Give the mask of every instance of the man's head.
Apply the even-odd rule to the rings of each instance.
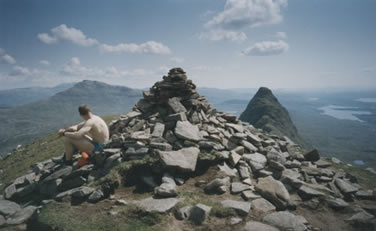
[[[85,120],[86,120],[90,119],[91,115],[91,109],[85,104],[83,104],[79,106],[78,110],[80,114],[81,117]]]

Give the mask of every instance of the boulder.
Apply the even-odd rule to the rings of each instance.
[[[189,220],[191,220],[194,224],[199,225],[201,225],[206,219],[208,217],[211,210],[211,207],[207,206],[203,204],[198,204],[194,206],[193,207],[190,212]]]
[[[286,211],[281,211],[283,212],[275,212],[267,215],[263,218],[263,222],[276,227],[280,229],[280,230],[297,231],[306,231],[307,228],[305,224],[307,223],[306,219],[305,218],[301,216],[297,216],[291,213]]]
[[[265,156],[259,153],[256,153],[252,154],[245,154],[241,157],[244,159],[248,161],[253,171],[258,171],[262,169],[266,166],[267,160]]]
[[[181,103],[179,98],[176,97],[168,99],[168,104],[172,110],[176,113],[185,112],[187,111],[185,107]]]
[[[225,177],[227,178],[219,178],[215,179],[210,182],[204,187],[204,191],[207,193],[216,193],[221,194],[226,192],[230,181],[229,177]]]
[[[178,121],[176,124],[175,131],[175,135],[179,138],[183,139],[184,140],[188,140],[197,142],[201,140],[201,138],[198,126],[197,125],[193,125],[188,121]]]
[[[254,221],[248,221],[245,226],[240,230],[245,231],[278,231],[280,230],[274,227],[260,222]]]
[[[178,220],[182,220],[187,219],[190,215],[190,211],[191,213],[192,206],[185,206],[181,208],[180,208],[176,211],[175,216]]]
[[[166,183],[162,183],[160,186],[155,188],[154,191],[155,194],[161,197],[173,197],[177,196],[176,184]]]
[[[152,135],[154,137],[163,137],[164,132],[165,128],[165,125],[162,123],[156,123],[154,126],[154,127]]]
[[[249,185],[238,182],[233,182],[231,185],[231,193],[236,194],[241,193],[243,191],[249,190],[252,188]]]
[[[290,198],[290,196],[287,190],[283,184],[279,181],[276,180],[272,177],[270,176],[262,178],[259,178],[258,182],[256,186],[256,190],[266,199],[273,203],[277,208],[283,210],[287,208],[287,204]]]
[[[37,207],[33,206],[28,206],[18,211],[9,217],[6,222],[9,225],[17,225],[25,223],[36,214]]]
[[[102,190],[98,189],[96,190],[91,194],[90,195],[88,198],[88,202],[93,203],[95,203],[99,201],[104,198],[104,194],[103,194]]]
[[[43,178],[43,182],[48,182],[54,180],[56,180],[58,178],[62,178],[69,175],[72,171],[72,166],[66,166],[62,168],[53,173],[44,179]]]
[[[163,213],[170,211],[181,199],[173,198],[169,198],[155,199],[151,197],[149,198],[147,198],[140,201],[135,201],[134,204],[144,209],[148,212],[152,212]]]
[[[252,206],[250,202],[239,201],[233,200],[223,200],[225,201],[221,201],[221,205],[226,208],[231,208],[235,210],[240,216],[247,216],[249,212],[250,211]]]
[[[259,211],[263,213],[271,212],[276,210],[276,207],[268,201],[263,198],[257,198],[259,199],[252,200],[252,207],[255,211]]]
[[[179,150],[175,151],[159,151],[159,155],[162,161],[162,162],[166,167],[175,168],[183,172],[191,172],[195,171],[198,155],[200,151],[198,148],[194,147],[190,147],[188,148],[183,148]]]
[[[11,215],[21,210],[21,206],[16,203],[12,201],[6,200],[0,200],[0,215],[7,216]]]
[[[304,155],[305,160],[314,162],[320,160],[320,155],[317,149],[315,149],[305,154]]]
[[[342,179],[338,178],[337,179],[336,177],[335,182],[336,185],[343,194],[349,194],[354,193],[358,191],[358,188],[354,186],[350,183]]]

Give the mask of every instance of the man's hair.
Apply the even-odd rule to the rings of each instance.
[[[79,106],[78,110],[81,116],[82,115],[88,115],[89,112],[91,112],[91,109],[85,104],[83,104]]]

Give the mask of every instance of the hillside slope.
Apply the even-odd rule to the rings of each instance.
[[[95,81],[85,80],[76,84],[70,88],[45,99],[15,107],[9,110],[4,110],[0,115],[0,155],[3,155],[19,144],[24,144],[29,143],[40,137],[60,128],[83,120],[79,117],[77,109],[79,105],[84,103],[89,105],[95,114],[101,115],[118,114],[124,113],[130,111],[132,107],[141,96],[141,91],[121,86],[115,86]]]
[[[261,87],[254,96],[249,103],[244,111],[240,116],[239,119],[243,121],[248,122],[257,128],[260,128],[267,132],[280,136],[287,136],[295,142],[300,144],[304,144],[304,143],[290,117],[289,113],[286,108],[281,105],[270,89],[263,87]]]

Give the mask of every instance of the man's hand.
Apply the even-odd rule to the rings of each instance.
[[[67,130],[63,129],[60,129],[58,132],[58,133],[59,136],[63,136],[65,131]]]

